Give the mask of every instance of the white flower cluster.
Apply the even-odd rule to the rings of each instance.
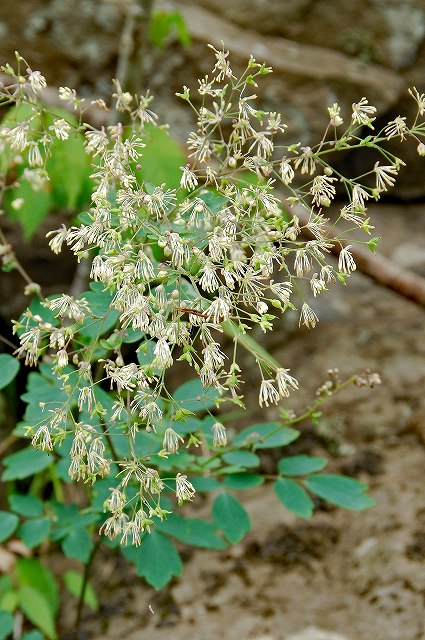
[[[81,325],[97,317],[87,300],[64,295],[44,302],[59,322],[55,327],[27,311],[26,322],[20,324],[20,353],[31,366],[46,355],[52,359],[66,389],[71,375],[62,373],[70,361],[75,368],[71,386],[77,390],[79,407],[92,414],[103,415],[93,392],[99,381],[108,382],[115,398],[112,422],[125,427],[130,439],[130,460],[117,462],[123,478],[106,503],[112,514],[103,527],[105,534],[139,542],[141,533],[152,525],[152,517],[166,514],[151,501],[164,489],[159,473],[141,462],[133,449],[138,429],[159,430],[162,418],[162,398],[169,400],[166,374],[177,359],[192,366],[205,386],[214,387],[221,394],[240,404],[241,371],[236,363],[238,347],[247,347],[254,355],[262,380],[258,396],[261,407],[276,404],[299,384],[287,371],[243,339],[247,331],[255,326],[271,331],[275,317],[270,311],[300,308],[300,322],[310,329],[319,319],[307,301],[293,297],[294,286],[301,295],[320,295],[335,278],[343,279],[356,269],[354,258],[339,229],[332,237],[322,210],[330,207],[341,190],[350,200],[341,210],[337,221],[371,233],[365,205],[393,185],[402,161],[380,146],[388,138],[424,135],[420,124],[409,129],[405,118],[397,117],[381,133],[362,141],[361,128],[373,129],[376,109],[363,98],[353,106],[349,127],[342,135],[336,131],[344,123],[337,103],[329,108],[329,126],[318,146],[283,145],[279,138],[286,127],[280,114],[259,109],[250,88],[272,70],[251,58],[243,75],[236,79],[230,66],[228,51],[213,49],[216,61],[211,75],[199,81],[198,94],[192,101],[188,87],[180,95],[197,113],[197,128],[187,140],[191,163],[182,168],[180,189],[143,182],[144,125],[155,125],[157,117],[149,108],[153,96],[132,96],[115,80],[114,102],[124,121],[98,129],[88,124],[81,125],[87,154],[92,156],[94,188],[89,218],[85,223],[49,233],[51,250],[58,254],[66,243],[80,260],[92,252],[91,278],[112,294],[111,309],[120,316],[114,334],[123,335],[129,330],[143,333],[144,362],[126,362],[119,346],[111,348],[111,356],[96,364],[96,376],[92,371],[97,343],[88,346],[77,339]],[[34,129],[31,117],[13,126],[0,126],[0,143],[21,154],[28,153],[28,167],[22,177],[38,189],[48,178],[45,161],[54,137],[66,142],[73,127],[64,119],[55,119],[47,131]],[[76,423],[70,472],[73,478],[93,479],[109,473],[110,464],[102,438],[85,424]],[[347,178],[331,168],[327,160],[330,150],[371,147],[385,158],[360,178]],[[51,412],[32,439],[40,448],[51,449],[55,431],[59,434],[74,417],[69,406]],[[42,74],[28,70],[27,81],[6,91],[4,99],[31,103],[46,84]],[[175,453],[183,439],[171,426],[164,431],[162,456]],[[184,475],[176,477],[176,494],[179,504],[194,497],[193,487]],[[132,519],[126,513],[126,488],[131,478],[140,488]],[[77,110],[84,103],[71,88],[61,87],[58,96]],[[222,423],[213,424],[213,446],[224,446],[228,440]],[[235,338],[232,359],[222,351],[220,337],[224,330]],[[290,207],[300,203],[311,213],[305,230]],[[333,242],[340,242],[343,248],[337,265],[328,258]],[[420,115],[424,112],[425,98],[414,91]],[[3,70],[13,76],[9,66]]]

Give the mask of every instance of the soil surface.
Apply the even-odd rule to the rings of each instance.
[[[96,567],[94,583],[102,604],[100,613],[85,611],[82,638],[93,640],[188,640],[338,640],[425,640],[425,513],[424,490],[425,447],[425,363],[424,310],[356,273],[346,287],[315,301],[321,324],[313,331],[299,331],[291,317],[271,338],[275,355],[299,379],[302,390],[290,399],[289,406],[301,410],[326,378],[327,369],[338,366],[343,377],[369,368],[380,372],[384,384],[374,389],[348,388],[324,406],[323,417],[318,427],[305,424],[295,452],[324,453],[331,457],[330,470],[347,473],[369,482],[377,506],[361,514],[320,506],[310,522],[298,520],[285,511],[267,485],[241,496],[252,520],[253,530],[238,546],[219,552],[184,549],[184,575],[158,594],[138,578],[124,561],[102,556]],[[380,252],[425,276],[425,207],[384,205],[372,213],[377,235],[384,236]],[[71,603],[61,618],[65,628],[71,619]],[[256,411],[263,421],[276,414]],[[262,465],[273,467],[274,459],[265,457]]]

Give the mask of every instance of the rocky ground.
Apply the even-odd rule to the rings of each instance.
[[[380,371],[384,385],[372,390],[349,388],[326,405],[320,426],[314,430],[307,424],[297,450],[312,453],[334,452],[330,467],[369,481],[377,506],[361,514],[334,509],[319,510],[310,522],[298,521],[280,507],[270,488],[264,487],[246,493],[244,502],[253,522],[253,531],[241,544],[225,552],[185,551],[184,575],[159,594],[142,583],[127,566],[104,556],[96,568],[94,580],[102,603],[101,613],[84,615],[84,637],[93,640],[137,640],[230,639],[260,640],[425,640],[424,600],[425,596],[425,516],[423,474],[425,459],[425,351],[423,310],[355,273],[347,287],[340,287],[338,293],[321,299],[320,324],[313,332],[298,332],[289,320],[282,335],[273,335],[275,355],[298,376],[303,390],[292,401],[294,408],[301,408],[324,379],[327,368],[338,366],[342,374],[350,375],[367,367]],[[382,252],[422,274],[425,268],[425,218],[422,206],[386,206],[373,213],[378,233],[383,235]],[[61,618],[64,625],[71,619],[71,602]]]

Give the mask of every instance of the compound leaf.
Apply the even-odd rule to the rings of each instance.
[[[228,493],[221,493],[215,500],[212,507],[212,512],[213,518],[217,526],[223,531],[225,535],[231,543],[235,544],[244,538],[244,537],[251,529],[251,522],[248,514],[238,499]]]
[[[302,518],[307,519],[311,517],[314,509],[314,503],[305,491],[296,481],[288,479],[278,479],[274,486],[277,496],[282,503],[289,511]]]
[[[310,477],[305,481],[305,486],[313,493],[321,498],[338,506],[351,510],[360,511],[374,505],[375,501],[366,494],[368,485],[355,479],[344,476],[332,474],[318,474]]]

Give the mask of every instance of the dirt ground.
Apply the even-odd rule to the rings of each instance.
[[[368,481],[378,506],[360,514],[322,507],[309,523],[296,519],[284,510],[268,486],[244,493],[244,502],[253,522],[253,530],[242,543],[225,551],[184,550],[184,575],[158,594],[138,579],[126,563],[102,556],[96,566],[94,583],[102,604],[100,613],[85,611],[82,638],[93,640],[218,640],[425,640],[425,513],[424,490],[425,447],[425,347],[423,310],[356,273],[346,287],[338,287],[338,293],[318,300],[319,325],[313,332],[298,331],[290,318],[281,333],[272,335],[275,356],[296,375],[303,390],[291,399],[290,406],[301,409],[324,380],[327,368],[338,367],[345,376],[369,367],[380,372],[384,385],[372,390],[349,388],[325,405],[323,418],[318,429],[307,425],[295,451],[332,455],[331,470],[339,470]],[[380,250],[399,263],[425,275],[425,211],[423,205],[400,206],[386,205],[372,213],[377,235],[384,236]],[[70,619],[72,602],[61,618],[65,628]],[[263,465],[271,465],[274,461],[266,456]]]

